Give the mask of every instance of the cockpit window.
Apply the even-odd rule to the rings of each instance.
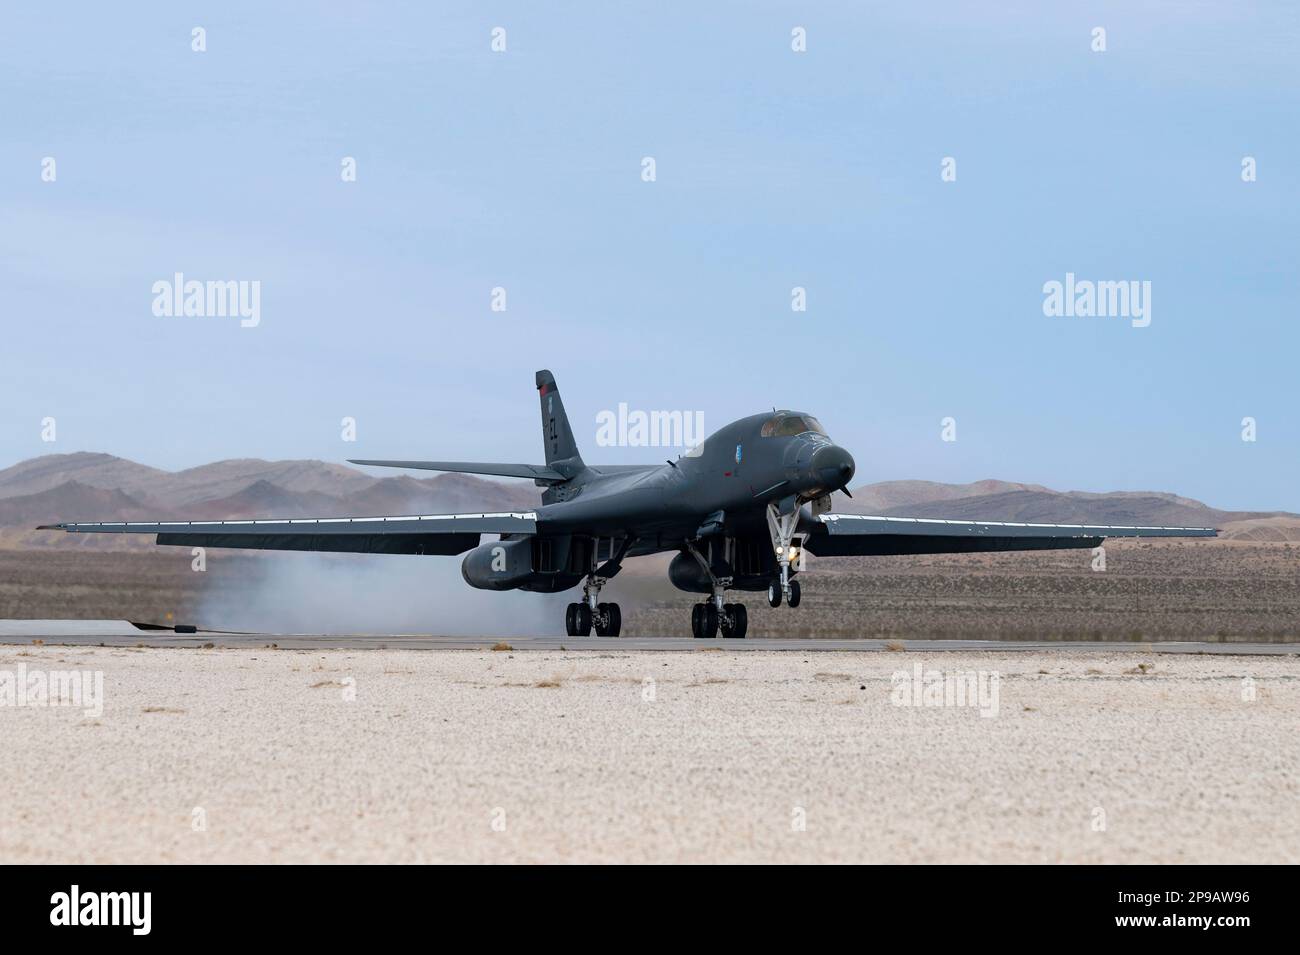
[[[817,419],[811,416],[788,413],[778,413],[763,424],[760,433],[760,437],[772,437],[793,436],[810,432],[823,435],[827,434]]]

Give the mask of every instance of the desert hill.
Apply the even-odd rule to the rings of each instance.
[[[423,479],[400,473],[378,476],[347,465],[314,460],[231,459],[172,472],[101,453],[82,452],[41,456],[0,470],[0,547],[68,547],[67,535],[34,529],[37,524],[58,521],[337,517],[473,511],[520,510],[538,506],[540,490],[530,482],[503,482],[462,474],[437,474]],[[837,494],[836,509],[844,512],[940,518],[1079,523],[1209,526],[1221,527],[1225,538],[1267,541],[1300,541],[1300,515],[1277,512],[1229,512],[1168,492],[1060,492],[1038,485],[989,479],[961,485],[915,480],[886,481],[855,487],[852,499]],[[152,546],[151,538],[79,537],[76,546],[113,549]]]

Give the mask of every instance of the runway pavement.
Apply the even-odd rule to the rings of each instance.
[[[489,635],[298,634],[238,633],[201,630],[191,635],[164,630],[140,630],[128,621],[0,620],[0,644],[24,644],[35,640],[60,645],[188,647],[264,647],[272,644],[284,649],[485,649],[502,642],[519,651],[591,650],[596,651],[690,651],[707,650],[816,652],[821,651],[879,652],[901,649],[935,651],[1006,651],[1065,650],[1123,652],[1244,655],[1300,655],[1300,643],[1197,641],[1134,642],[917,639],[792,639],[770,638],[694,640],[688,637],[627,635],[617,638],[579,638],[550,635],[501,637]]]
[[[192,649],[38,645],[0,646],[0,673],[82,689],[81,698],[24,697],[0,708],[9,772],[0,777],[0,863],[633,862],[1295,863],[1300,860],[1300,740],[1300,677],[1294,657],[1131,653],[1105,650],[948,653],[761,652],[773,641],[754,640],[733,652],[492,652],[488,650]]]

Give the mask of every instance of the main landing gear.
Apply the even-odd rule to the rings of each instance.
[[[567,636],[590,636],[593,626],[598,637],[619,637],[621,630],[621,610],[617,603],[598,603],[599,591],[606,581],[603,577],[589,576],[584,586],[584,601],[567,604],[565,622]]]
[[[712,593],[710,597],[692,607],[691,626],[692,636],[697,639],[714,639],[720,633],[725,638],[743,639],[747,632],[747,611],[743,604],[724,603],[726,590],[732,585],[732,576],[720,576],[708,559],[693,542],[687,542],[687,549],[695,558],[710,582]],[[730,560],[724,562],[722,573],[730,574]]]
[[[743,639],[747,632],[747,611],[743,604],[723,604],[720,610],[712,600],[695,604],[692,608],[691,624],[693,637],[697,639],[714,639],[720,634],[725,638]]]
[[[621,631],[621,609],[617,603],[598,603],[594,609],[586,603],[576,602],[567,605],[565,618],[566,636],[590,636],[593,628],[598,637],[618,637]]]

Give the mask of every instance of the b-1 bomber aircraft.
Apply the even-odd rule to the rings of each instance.
[[[587,465],[580,455],[553,374],[536,372],[546,463],[539,465],[447,461],[353,460],[353,464],[533,479],[543,490],[541,506],[527,512],[233,521],[62,523],[41,527],[77,533],[153,533],[158,544],[230,548],[427,555],[461,555],[463,578],[472,588],[556,593],[582,585],[583,599],[567,605],[566,635],[618,637],[622,628],[619,604],[599,601],[601,590],[630,557],[676,551],[668,572],[673,585],[705,597],[691,609],[691,631],[695,638],[744,638],[748,627],[745,604],[726,600],[727,591],[765,592],[769,607],[799,607],[803,553],[829,557],[1093,548],[1109,537],[1214,537],[1213,528],[1149,527],[947,520],[834,513],[831,493],[847,490],[856,468],[850,452],[832,442],[815,416],[791,410],[758,414],[730,423],[672,462],[644,465]]]

